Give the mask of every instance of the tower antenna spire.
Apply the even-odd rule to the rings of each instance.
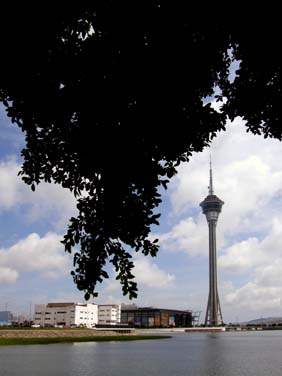
[[[211,153],[210,155],[210,175],[209,190],[209,195],[213,195],[214,194],[213,183],[212,170],[212,166]]]

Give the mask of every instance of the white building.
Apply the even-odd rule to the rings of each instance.
[[[90,328],[95,326],[98,322],[98,306],[95,304],[89,304],[75,303],[48,303],[47,305],[41,304],[36,304],[35,307],[34,324],[39,325],[43,327],[48,326],[62,325],[66,327],[77,326],[84,326]]]
[[[99,305],[98,308],[98,324],[101,325],[115,325],[121,322],[121,305],[112,304],[114,305],[112,305]]]

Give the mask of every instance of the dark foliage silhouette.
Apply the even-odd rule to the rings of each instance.
[[[22,152],[24,161],[21,172],[22,178],[34,190],[41,180],[58,183],[72,191],[77,198],[78,216],[70,219],[69,227],[62,241],[67,252],[74,252],[74,269],[71,273],[78,288],[84,291],[86,299],[97,294],[97,283],[108,277],[105,267],[108,260],[114,265],[124,293],[136,298],[137,286],[134,280],[130,250],[139,251],[146,255],[156,256],[159,242],[148,238],[152,224],[158,224],[159,214],[155,211],[161,201],[160,188],[165,188],[181,162],[188,161],[192,152],[200,152],[220,130],[224,130],[226,119],[240,116],[246,120],[247,131],[281,139],[281,73],[280,34],[276,21],[264,29],[258,17],[250,26],[250,19],[241,17],[239,23],[219,15],[205,19],[179,5],[166,5],[159,1],[142,2],[138,5],[126,2],[98,1],[92,6],[70,6],[66,9],[34,6],[32,14],[25,8],[7,15],[8,22],[2,22],[0,28],[3,57],[0,75],[0,98],[6,107],[8,116],[25,132],[26,145]],[[221,112],[217,112],[202,100],[212,95],[216,86],[221,90],[218,99],[227,98]],[[241,61],[235,80],[229,80],[230,66],[233,60]]]

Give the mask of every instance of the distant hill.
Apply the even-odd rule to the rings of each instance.
[[[265,325],[278,324],[278,323],[281,324],[282,322],[282,317],[269,317],[265,318],[260,318],[252,320],[246,322],[242,322],[241,325],[256,325],[267,324]]]

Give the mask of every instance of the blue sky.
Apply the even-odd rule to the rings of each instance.
[[[246,133],[242,120],[238,118],[232,123],[227,123],[227,132],[222,132],[204,152],[192,156],[190,163],[181,165],[177,176],[173,178],[168,190],[163,193],[163,202],[160,207],[162,215],[159,227],[152,228],[152,237],[159,237],[161,247],[157,258],[148,258],[138,254],[133,257],[136,263],[135,273],[139,288],[139,295],[136,304],[201,311],[201,322],[204,318],[208,294],[208,226],[199,204],[208,194],[209,168],[209,153],[212,152],[215,193],[225,202],[217,226],[219,292],[224,322],[243,321],[259,317],[282,316],[282,170],[281,166],[282,144],[277,141]],[[55,301],[83,301],[83,294],[78,291],[69,274],[72,264],[72,257],[64,253],[60,240],[65,232],[69,218],[76,213],[75,201],[71,193],[57,185],[41,183],[34,193],[17,176],[21,163],[20,152],[24,144],[24,138],[19,128],[10,123],[1,107],[0,116],[0,310],[8,309],[16,313],[28,313],[34,304]],[[98,304],[128,302],[122,295],[119,283],[112,278],[99,286],[99,298],[94,301]]]

